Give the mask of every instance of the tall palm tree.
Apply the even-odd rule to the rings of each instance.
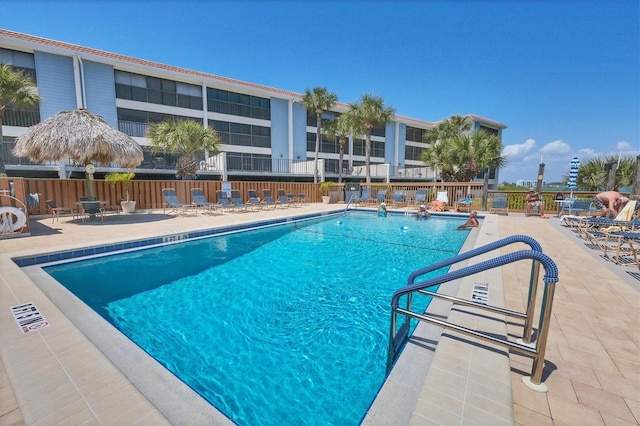
[[[176,177],[183,179],[195,179],[199,168],[198,161],[198,156],[207,152],[211,155],[216,155],[221,152],[220,147],[221,141],[218,134],[214,128],[204,126],[191,120],[181,121],[170,120],[158,123],[152,123],[149,127],[147,135],[151,140],[152,144],[152,148],[156,151],[162,151],[181,154],[176,166]]]
[[[10,65],[1,63],[0,68],[0,176],[6,175],[6,171],[4,159],[2,124],[6,107],[28,107],[37,105],[41,99],[37,92],[36,86],[30,78],[22,72],[14,71]]]
[[[338,138],[339,146],[339,169],[338,182],[342,183],[343,158],[346,144],[349,137],[352,133],[354,116],[348,112],[338,116],[337,118],[329,122],[326,127],[325,132],[329,137]]]
[[[390,121],[395,114],[395,109],[390,106],[388,107],[384,105],[384,99],[370,94],[364,94],[358,103],[350,104],[348,112],[353,117],[353,134],[360,134],[365,136],[365,157],[366,183],[371,183],[370,166],[371,136],[374,127],[384,125]]]
[[[454,115],[438,124],[437,126],[424,132],[423,140],[427,143],[434,144],[440,141],[445,141],[471,130],[471,122],[465,117],[458,115]]]
[[[314,163],[314,183],[318,183],[318,162],[322,125],[321,117],[323,112],[331,109],[337,102],[338,98],[336,94],[329,92],[325,87],[316,87],[311,90],[306,89],[301,101],[305,107],[316,114],[316,139]]]
[[[502,148],[502,143],[498,137],[482,130],[477,130],[471,133],[462,133],[442,139],[427,148],[423,153],[423,160],[428,166],[439,168],[441,172],[441,176],[444,181],[467,182],[488,166],[492,168],[500,168],[506,164],[506,157],[501,156]]]

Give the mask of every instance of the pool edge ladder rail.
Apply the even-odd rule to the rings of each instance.
[[[540,244],[532,238],[524,235],[515,235],[460,254],[417,270],[409,275],[408,284],[394,292],[391,303],[391,317],[387,369],[388,375],[409,337],[410,322],[412,318],[429,323],[495,344],[506,347],[521,354],[533,357],[531,376],[523,377],[523,383],[529,388],[538,392],[547,392],[547,387],[542,381],[544,358],[555,289],[555,285],[558,281],[558,270],[553,260],[543,253]],[[428,290],[428,288],[511,263],[528,259],[532,260],[527,307],[525,314],[499,307],[446,295]],[[416,293],[447,300],[455,304],[467,306],[524,320],[522,338],[514,342],[474,330],[431,316],[426,312],[420,313],[412,311],[412,296]],[[531,249],[518,251],[504,255],[421,281],[416,282],[421,276],[444,267],[452,265],[513,243],[527,243]],[[545,269],[544,288],[538,324],[538,335],[533,344],[532,333],[540,265]],[[406,295],[406,304],[401,308],[399,299]],[[398,315],[402,315],[405,319],[398,329]]]

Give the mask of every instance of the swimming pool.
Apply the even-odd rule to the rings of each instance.
[[[278,424],[283,423],[330,424],[358,424],[384,381],[391,293],[404,284],[411,270],[456,254],[468,234],[454,230],[460,221],[434,218],[420,223],[404,216],[383,218],[358,214],[324,220],[295,223],[45,268],[50,274],[238,424]]]

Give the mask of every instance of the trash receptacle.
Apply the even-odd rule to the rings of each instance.
[[[351,182],[347,182],[346,184],[345,182],[345,198],[347,205],[350,201],[352,203],[360,198],[360,183]]]

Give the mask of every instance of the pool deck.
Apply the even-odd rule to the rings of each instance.
[[[371,425],[478,424],[519,424],[523,425],[566,424],[640,424],[640,282],[627,273],[636,269],[611,264],[553,217],[546,220],[512,212],[508,216],[487,214],[478,229],[473,229],[464,251],[512,235],[525,234],[540,242],[544,252],[557,264],[559,275],[551,319],[543,377],[548,393],[533,392],[522,383],[522,377],[531,374],[531,359],[461,335],[432,327],[422,327],[405,351],[364,422]],[[93,219],[81,225],[69,217],[52,224],[50,217],[32,221],[32,237],[0,239],[0,425],[70,424],[231,424],[225,418],[215,413],[185,386],[176,388],[172,378],[125,342],[119,333],[104,332],[94,317],[75,302],[61,297],[36,267],[21,269],[10,259],[14,257],[216,227],[323,211],[341,210],[341,205],[310,204],[303,207],[243,213],[226,213],[222,216],[168,217],[159,212],[105,217],[103,224]],[[489,303],[523,312],[529,286],[530,262],[518,262],[458,280],[448,291],[469,298],[475,280],[489,283]],[[522,328],[505,319],[457,308],[442,314],[459,323],[513,339],[522,333]],[[23,335],[8,308],[32,301],[51,325]],[[500,249],[501,254],[528,248],[521,243]]]

